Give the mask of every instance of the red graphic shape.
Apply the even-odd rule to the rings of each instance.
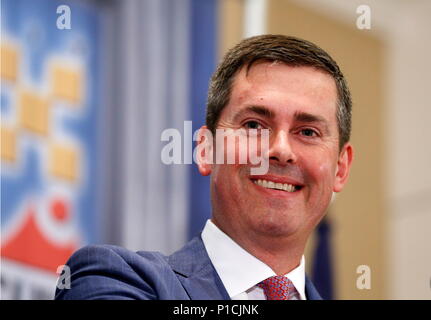
[[[38,227],[35,217],[34,209],[30,208],[26,217],[16,233],[3,244],[1,248],[1,255],[10,259],[44,269],[49,271],[56,272],[58,266],[65,264],[68,259],[78,247],[76,242],[72,240],[65,245],[54,243],[49,239],[45,237]],[[56,209],[60,212],[59,216],[61,219],[67,216],[62,213],[68,211],[62,211],[61,207],[58,203]],[[57,205],[52,204],[54,208]]]
[[[57,199],[56,199],[52,202],[51,207],[51,213],[54,218],[55,219],[63,222],[69,219],[69,209],[67,205],[64,201]]]

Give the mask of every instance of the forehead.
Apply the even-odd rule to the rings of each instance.
[[[237,113],[240,109],[252,106],[263,106],[269,109],[278,117],[287,117],[299,112],[305,112],[323,116],[329,121],[336,121],[337,91],[334,79],[328,74],[312,67],[304,66],[297,67],[275,62],[258,62],[252,66],[249,70],[242,68],[235,77],[232,85],[231,96],[228,104],[222,113],[221,117],[231,115]]]

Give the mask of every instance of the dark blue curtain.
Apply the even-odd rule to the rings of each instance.
[[[216,32],[217,10],[217,0],[191,0],[192,9],[191,36],[191,52],[190,56],[191,74],[190,95],[191,99],[191,112],[190,116],[193,124],[193,133],[201,126],[205,124],[206,104],[209,80],[216,67],[217,51],[217,36]],[[199,174],[197,167],[194,163],[190,168],[190,202],[189,229],[188,236],[191,238],[198,234],[202,229],[206,221],[211,216],[209,177],[204,177]]]
[[[334,299],[333,280],[333,272],[331,238],[331,227],[329,218],[324,218],[318,226],[316,231],[317,239],[317,243],[314,255],[314,261],[312,269],[312,280],[322,298],[330,300]]]

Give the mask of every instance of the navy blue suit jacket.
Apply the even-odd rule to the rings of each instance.
[[[230,298],[210,260],[200,236],[193,239],[180,250],[168,256],[155,252],[140,251],[136,253],[120,247],[107,245],[93,245],[84,247],[74,253],[67,263],[71,271],[71,289],[56,289],[55,299],[137,299],[144,300],[149,299],[172,300],[209,300],[214,299],[225,300]],[[306,293],[307,299],[322,299],[310,280],[306,277]]]

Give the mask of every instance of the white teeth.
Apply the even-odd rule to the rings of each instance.
[[[282,190],[289,192],[294,192],[295,190],[295,186],[290,184],[285,183],[285,184],[280,183],[276,183],[272,181],[270,181],[258,179],[259,180],[254,180],[254,183],[265,188],[275,189]]]

